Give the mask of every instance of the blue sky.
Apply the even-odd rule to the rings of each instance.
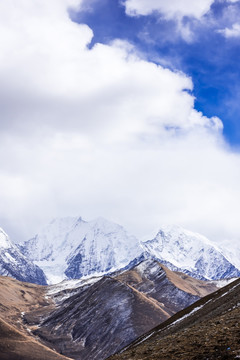
[[[239,2],[215,1],[212,5],[210,11],[199,21],[186,16],[181,22],[188,24],[192,32],[192,39],[186,41],[179,33],[174,19],[166,19],[158,12],[145,16],[130,16],[126,15],[124,4],[117,0],[89,1],[86,10],[72,14],[72,18],[75,22],[88,24],[94,32],[94,37],[91,46],[98,42],[106,44],[117,38],[123,39],[132,43],[145,57],[151,61],[162,64],[173,69],[182,71],[192,77],[194,85],[193,93],[196,98],[195,107],[209,117],[214,116],[220,117],[224,125],[224,135],[232,146],[240,146],[240,123],[239,119],[240,107],[239,97],[240,93],[240,37],[225,37],[219,30],[230,27],[239,20],[240,6]]]

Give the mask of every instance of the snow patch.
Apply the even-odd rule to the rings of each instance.
[[[59,283],[54,285],[50,285],[48,288],[47,295],[48,296],[54,295],[62,291],[70,289],[76,289],[87,285],[91,285],[95,283],[101,279],[103,277],[91,277],[89,276],[84,278],[75,280],[65,280]]]

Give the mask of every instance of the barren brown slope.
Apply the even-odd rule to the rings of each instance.
[[[142,334],[156,325],[164,321],[177,312],[200,298],[201,291],[214,291],[216,287],[206,282],[195,280],[186,276],[187,281],[182,274],[175,275],[156,261],[149,260],[141,263],[130,270],[117,275],[107,276],[90,286],[80,288],[76,294],[61,303],[40,325],[34,333],[66,355],[80,360],[101,360],[125,346]],[[39,312],[25,315],[25,320],[32,325],[39,324]],[[207,290],[203,290],[205,285]]]
[[[46,288],[47,287],[18,281],[11,278],[1,276],[0,279],[0,359],[3,360],[44,360],[56,360],[67,359],[67,358],[58,354],[42,344],[32,335],[31,330],[25,322],[23,318],[24,313],[33,311],[40,310],[42,315],[56,307],[51,300],[45,298]]]
[[[203,297],[209,294],[218,290],[218,288],[214,282],[210,281],[204,281],[193,278],[184,273],[169,270],[168,268],[159,262],[150,260],[142,263],[154,263],[163,269],[165,273],[167,279],[175,286],[181,290],[194,296]],[[154,278],[148,279],[148,274],[145,274],[142,268],[141,263],[139,265],[130,270],[126,271],[119,275],[115,277],[117,279],[136,288],[141,288],[147,290],[147,283],[154,281]],[[143,288],[141,285],[144,284]]]
[[[104,359],[108,356],[131,342],[148,329],[152,328],[152,324],[156,325],[166,318],[160,306],[151,301],[138,291],[129,287],[110,277],[105,277],[87,289],[79,289],[79,292],[65,301],[58,309],[52,312],[34,333],[59,351],[67,356],[77,359],[96,360]],[[38,312],[34,320],[34,312],[29,315],[27,313],[24,318],[33,325],[38,323]]]
[[[93,283],[89,282],[77,288],[69,289],[54,295],[46,297],[47,287],[24,283],[5,277],[0,277],[0,316],[9,326],[19,330],[21,335],[36,346],[41,344],[35,340],[40,339],[42,344],[58,351],[68,357],[84,360],[101,360],[121,349],[153,327],[164,321],[177,312],[196,301],[206,292],[215,291],[216,285],[193,279],[186,275],[170,271],[156,261],[146,260],[130,270],[117,275],[107,276]],[[19,345],[14,336],[10,346]]]
[[[0,359],[3,360],[65,360],[69,358],[60,355],[39,343],[30,336],[25,335],[1,319],[0,320]]]
[[[0,360],[56,360],[67,359],[66,357],[62,356],[51,350],[42,344],[31,334],[31,330],[28,328],[23,319],[23,313],[39,309],[41,309],[42,313],[55,307],[54,303],[50,300],[46,300],[45,297],[46,287],[18,281],[8,277],[1,277],[0,278]]]
[[[16,327],[20,330],[25,330],[26,334],[26,327],[22,319],[24,313],[33,311],[41,308],[43,314],[46,310],[49,311],[55,307],[55,305],[51,299],[46,299],[45,296],[47,287],[18,281],[11,278],[7,277],[0,276],[0,318],[1,318],[8,323]]]
[[[209,295],[177,314],[167,321],[138,339],[132,344],[122,353],[110,357],[109,360],[194,360],[236,359],[240,357],[240,279],[219,290],[213,294]]]

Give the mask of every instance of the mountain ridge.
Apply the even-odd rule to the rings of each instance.
[[[102,218],[87,222],[80,217],[56,218],[50,223],[37,235],[20,246],[21,251],[45,272],[49,283],[56,283],[66,279],[74,279],[86,276],[97,276],[123,269],[127,269],[136,264],[143,259],[156,259],[174,271],[180,271],[200,279],[216,279],[236,277],[240,276],[240,271],[224,256],[224,252],[213,243],[203,236],[177,226],[162,227],[153,240],[140,241],[134,236],[129,234],[123,227]]]
[[[140,337],[120,352],[108,358],[108,360],[158,360],[156,359],[168,360],[172,359],[179,360],[183,359],[190,360],[198,360],[207,359],[211,360],[220,359],[236,359],[240,357],[239,342],[239,331],[240,309],[239,297],[240,295],[240,278],[232,283],[201,299],[173,316],[165,322],[154,328]]]
[[[189,275],[202,279],[215,280],[225,278],[240,277],[240,270],[233,265],[227,258],[227,255],[224,254],[224,250],[219,247],[204,236],[184,229],[176,225],[162,227],[155,237],[151,240],[141,242],[145,249],[146,253],[164,263],[171,269],[187,273]]]
[[[161,264],[154,260],[145,260],[131,269],[118,273],[104,276],[91,284],[84,285],[77,289],[64,291],[61,298],[60,293],[52,294],[52,299],[56,299],[57,308],[51,311],[39,325],[39,312],[33,312],[25,314],[24,318],[26,322],[38,327],[33,333],[45,341],[47,341],[66,356],[84,360],[102,360],[123,347],[148,329],[150,330],[153,326],[167,319],[174,314],[200,298],[192,288],[186,292],[170,280]],[[175,274],[181,284],[194,282],[196,287],[205,286],[206,294],[217,289],[215,284],[195,279],[191,279],[185,274],[183,279],[179,274]],[[51,286],[53,292],[54,285]]]
[[[20,252],[19,248],[13,243],[5,232],[0,228],[0,275],[10,276],[18,280],[22,281],[35,283],[43,285],[47,284],[45,276],[43,271],[37,265],[32,262]]]

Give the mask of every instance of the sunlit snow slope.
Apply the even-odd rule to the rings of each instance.
[[[56,283],[61,281],[66,278],[71,279],[76,279],[84,276],[104,274],[110,272],[123,268],[128,265],[131,261],[139,257],[142,252],[141,246],[136,238],[128,234],[124,228],[116,224],[101,218],[88,222],[82,220],[82,218],[72,218],[59,218],[54,220],[43,229],[38,235],[26,242],[21,248],[25,255],[30,258],[43,269],[48,279],[49,283]]]
[[[186,273],[190,274],[195,277],[209,279],[217,279],[235,277],[240,276],[240,272],[230,261],[230,255],[227,259],[224,253],[215,244],[211,242],[205,237],[199,234],[189,231],[177,226],[169,226],[165,227],[162,227],[154,239],[142,243],[143,247],[149,256],[151,256],[165,263],[173,270],[177,269]]]
[[[178,270],[200,279],[218,279],[236,277],[240,276],[240,270],[232,264],[231,257],[226,258],[225,252],[203,236],[181,228],[177,226],[162,227],[154,239],[143,242],[138,241],[134,236],[128,234],[126,230],[121,226],[101,218],[88,222],[80,218],[56,218],[37,235],[20,246],[21,251],[44,271],[50,284],[56,283],[66,279],[78,279],[83,277],[103,275],[118,270],[136,265],[142,259],[157,259],[173,270]]]

